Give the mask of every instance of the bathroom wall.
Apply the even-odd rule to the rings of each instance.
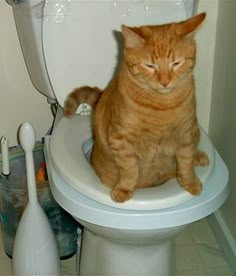
[[[231,256],[232,261],[234,257],[234,268],[236,273],[236,222],[235,218],[236,202],[236,150],[236,35],[235,31],[236,21],[235,13],[236,9],[236,0],[228,0],[219,2],[217,29],[213,83],[211,109],[209,125],[209,133],[216,147],[228,166],[230,174],[230,183],[231,191],[228,199],[224,205],[216,214],[216,218],[219,225],[222,229],[223,233],[226,237],[225,243],[229,243],[232,249],[226,249],[228,255]]]
[[[46,101],[46,98],[39,93],[33,86],[28,75],[23,58],[20,47],[13,18],[12,9],[4,0],[0,0],[0,137],[3,135],[8,135],[11,145],[17,145],[17,130],[20,124],[25,121],[30,121],[33,125],[37,134],[37,139],[40,139],[47,131],[51,125],[52,118],[49,106]]]
[[[197,60],[195,70],[196,89],[197,103],[197,109],[198,119],[201,126],[207,131],[209,127],[209,122],[211,103],[212,79],[213,75],[214,61],[215,39],[216,33],[217,20],[217,16],[218,2],[222,0],[199,0],[198,8],[197,13],[206,12],[207,16],[205,21],[196,35],[197,45]]]

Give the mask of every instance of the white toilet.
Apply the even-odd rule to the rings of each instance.
[[[35,0],[26,0],[13,6],[15,19],[22,48],[31,79],[37,89],[48,97],[48,102],[52,104],[58,103],[54,126],[51,136],[45,136],[45,151],[50,185],[54,196],[58,203],[78,220],[83,226],[82,244],[77,264],[78,275],[173,275],[174,266],[173,259],[172,239],[188,224],[205,217],[212,213],[223,204],[228,194],[228,173],[227,168],[205,133],[202,130],[200,148],[207,152],[210,159],[210,166],[195,169],[204,186],[203,191],[200,196],[192,196],[180,187],[174,179],[162,186],[137,190],[133,198],[126,203],[118,204],[111,200],[108,188],[101,184],[88,161],[89,156],[92,146],[91,115],[76,115],[71,121],[62,116],[62,108],[65,97],[74,88],[85,84],[104,87],[111,78],[117,64],[120,44],[119,33],[121,24],[132,25],[155,24],[182,20],[193,15],[198,1],[192,0],[174,0],[152,1],[144,0],[122,1]]]

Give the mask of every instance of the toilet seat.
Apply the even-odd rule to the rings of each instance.
[[[53,167],[51,160],[49,147],[52,137],[46,135],[45,140],[45,147],[44,151],[47,164],[47,169],[50,185],[53,195],[58,203],[69,213],[76,218],[101,226],[126,230],[143,230],[160,229],[184,225],[203,218],[209,215],[219,208],[226,199],[229,193],[228,176],[228,171],[223,161],[217,152],[215,150],[215,160],[212,172],[200,196],[196,196],[184,203],[171,208],[152,210],[131,210],[116,208],[102,204],[84,195],[75,189],[63,179]]]
[[[91,166],[86,159],[84,153],[88,152],[92,145],[91,136],[92,138],[91,121],[91,116],[86,116],[77,115],[73,118],[69,119],[62,117],[55,127],[51,138],[49,148],[52,165],[55,170],[63,179],[66,182],[76,190],[87,197],[92,199],[102,204],[117,208],[132,210],[155,210],[173,207],[195,198],[180,186],[175,179],[169,181],[163,185],[154,187],[136,190],[133,197],[128,201],[124,203],[117,203],[111,200],[110,193],[110,189],[102,184],[100,180],[93,170]],[[208,179],[214,166],[215,153],[212,145],[206,134],[202,131],[202,136],[199,147],[208,154],[211,163],[205,167],[196,167],[196,173],[202,181],[204,190],[208,184]]]

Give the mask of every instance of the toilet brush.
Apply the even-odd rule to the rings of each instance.
[[[48,220],[38,201],[37,196],[33,155],[33,151],[35,143],[35,133],[31,125],[26,122],[20,128],[19,136],[22,147],[25,152],[26,161],[27,179],[29,201],[25,209],[19,224],[15,238],[13,250],[13,258],[12,263],[13,275],[54,275],[52,276],[60,275],[60,259],[55,237]]]

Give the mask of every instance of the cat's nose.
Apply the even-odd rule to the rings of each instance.
[[[163,87],[167,87],[169,85],[170,81],[169,79],[163,79],[165,80],[161,80],[160,82]]]
[[[167,87],[168,86],[170,82],[170,78],[169,74],[164,74],[160,76],[160,81],[159,79],[160,84],[164,87]]]

